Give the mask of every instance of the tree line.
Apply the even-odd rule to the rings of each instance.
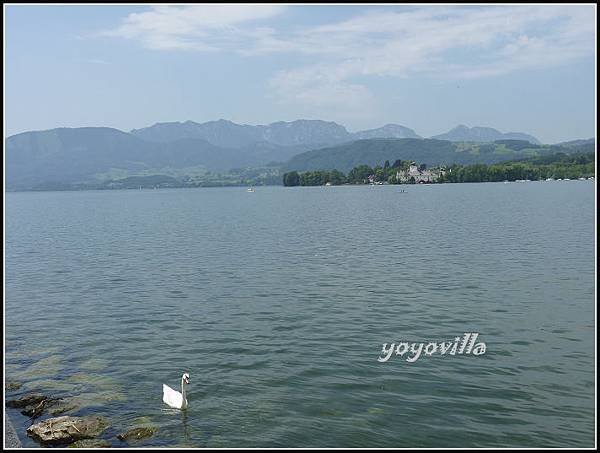
[[[573,154],[557,153],[549,155],[538,156],[526,159],[492,164],[450,165],[441,172],[438,183],[483,182],[494,182],[524,180],[539,180],[551,178],[558,179],[576,179],[582,177],[590,177],[595,175],[595,152]],[[371,167],[367,165],[359,165],[353,168],[347,175],[337,170],[319,170],[302,172],[292,171],[283,174],[283,186],[308,186],[352,184],[366,184],[372,181],[391,184],[399,183],[396,178],[396,174],[399,170],[406,171],[412,161],[396,160],[391,166],[388,160],[381,166]],[[425,169],[425,165],[421,164],[420,169]]]
[[[531,158],[526,160],[506,162],[488,165],[482,164],[466,165],[452,165],[440,176],[439,183],[450,182],[494,182],[524,180],[569,179],[576,179],[582,177],[590,177],[595,175],[595,152],[590,153],[569,155],[562,153]]]
[[[387,159],[383,165],[372,167],[368,165],[359,165],[350,170],[347,175],[338,170],[324,170],[306,171],[301,173],[294,171],[283,174],[283,186],[313,186],[324,185],[328,183],[332,185],[351,184],[366,184],[370,182],[369,177],[372,177],[373,182],[383,182],[392,184],[396,183],[396,171],[408,169],[411,161],[396,160],[392,165]]]

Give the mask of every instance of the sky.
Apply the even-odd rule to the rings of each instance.
[[[595,136],[596,5],[515,5],[493,6],[445,5],[275,5],[271,4],[155,5],[14,5],[5,5],[5,105],[5,137],[25,131],[62,127],[107,126],[127,131],[160,122],[193,120],[199,123],[224,118],[241,124],[261,124],[299,119],[321,119],[342,124],[351,132],[396,123],[410,128],[425,137],[445,132],[458,125],[495,127],[503,132],[528,132],[547,144]]]

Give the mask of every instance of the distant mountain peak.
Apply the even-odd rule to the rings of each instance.
[[[353,135],[355,139],[384,138],[422,138],[411,129],[404,126],[392,123],[388,123],[382,127],[374,129],[365,130],[356,132]]]
[[[508,139],[519,140],[524,140],[534,144],[538,144],[542,143],[534,136],[520,132],[513,132],[503,133],[496,129],[491,127],[479,126],[470,127],[460,124],[449,131],[443,134],[436,135],[430,138],[441,140],[446,140],[456,142],[493,142],[497,140],[504,140]]]

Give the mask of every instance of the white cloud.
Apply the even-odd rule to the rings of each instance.
[[[298,31],[290,36],[278,38],[273,32],[257,42],[251,53],[293,52],[318,58],[319,63],[287,70],[284,78],[280,72],[271,81],[271,86],[291,102],[313,101],[311,93],[319,93],[320,102],[327,102],[320,97],[326,97],[332,102],[339,101],[340,109],[347,106],[347,99],[334,90],[326,90],[331,86],[347,88],[349,99],[366,99],[370,96],[366,86],[352,81],[360,77],[406,77],[413,76],[456,79],[490,77],[535,67],[544,68],[569,63],[580,57],[594,54],[595,33],[594,9],[587,7],[533,6],[489,7],[446,7],[429,6],[397,12],[384,7],[363,14],[349,20]]]
[[[282,12],[285,7],[277,5],[224,5],[162,6],[153,7],[150,11],[129,14],[117,28],[100,33],[103,35],[137,40],[145,47],[157,50],[183,50],[214,51],[224,48],[231,40],[239,40],[240,31],[236,27],[245,23],[270,18]]]
[[[285,7],[261,5],[203,5],[180,7],[155,7],[151,11],[129,15],[119,27],[103,34],[137,40],[146,47],[158,50],[228,51],[247,57],[286,54],[310,58],[311,63],[281,70],[274,74],[268,85],[272,94],[281,102],[318,108],[365,109],[374,107],[374,99],[361,77],[395,77],[472,78],[491,77],[535,67],[544,68],[569,63],[581,57],[595,54],[595,8],[591,5],[569,6],[560,5],[506,6],[432,6],[410,7],[382,6],[367,9],[347,20],[312,27],[278,28],[273,20],[265,27],[265,21],[281,13]],[[292,10],[300,6],[286,6]]]

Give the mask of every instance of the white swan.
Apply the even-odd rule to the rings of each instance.
[[[181,379],[181,393],[171,388],[167,385],[163,383],[163,401],[171,407],[179,409],[187,409],[188,403],[186,396],[186,386],[190,383],[189,374],[184,372]]]

